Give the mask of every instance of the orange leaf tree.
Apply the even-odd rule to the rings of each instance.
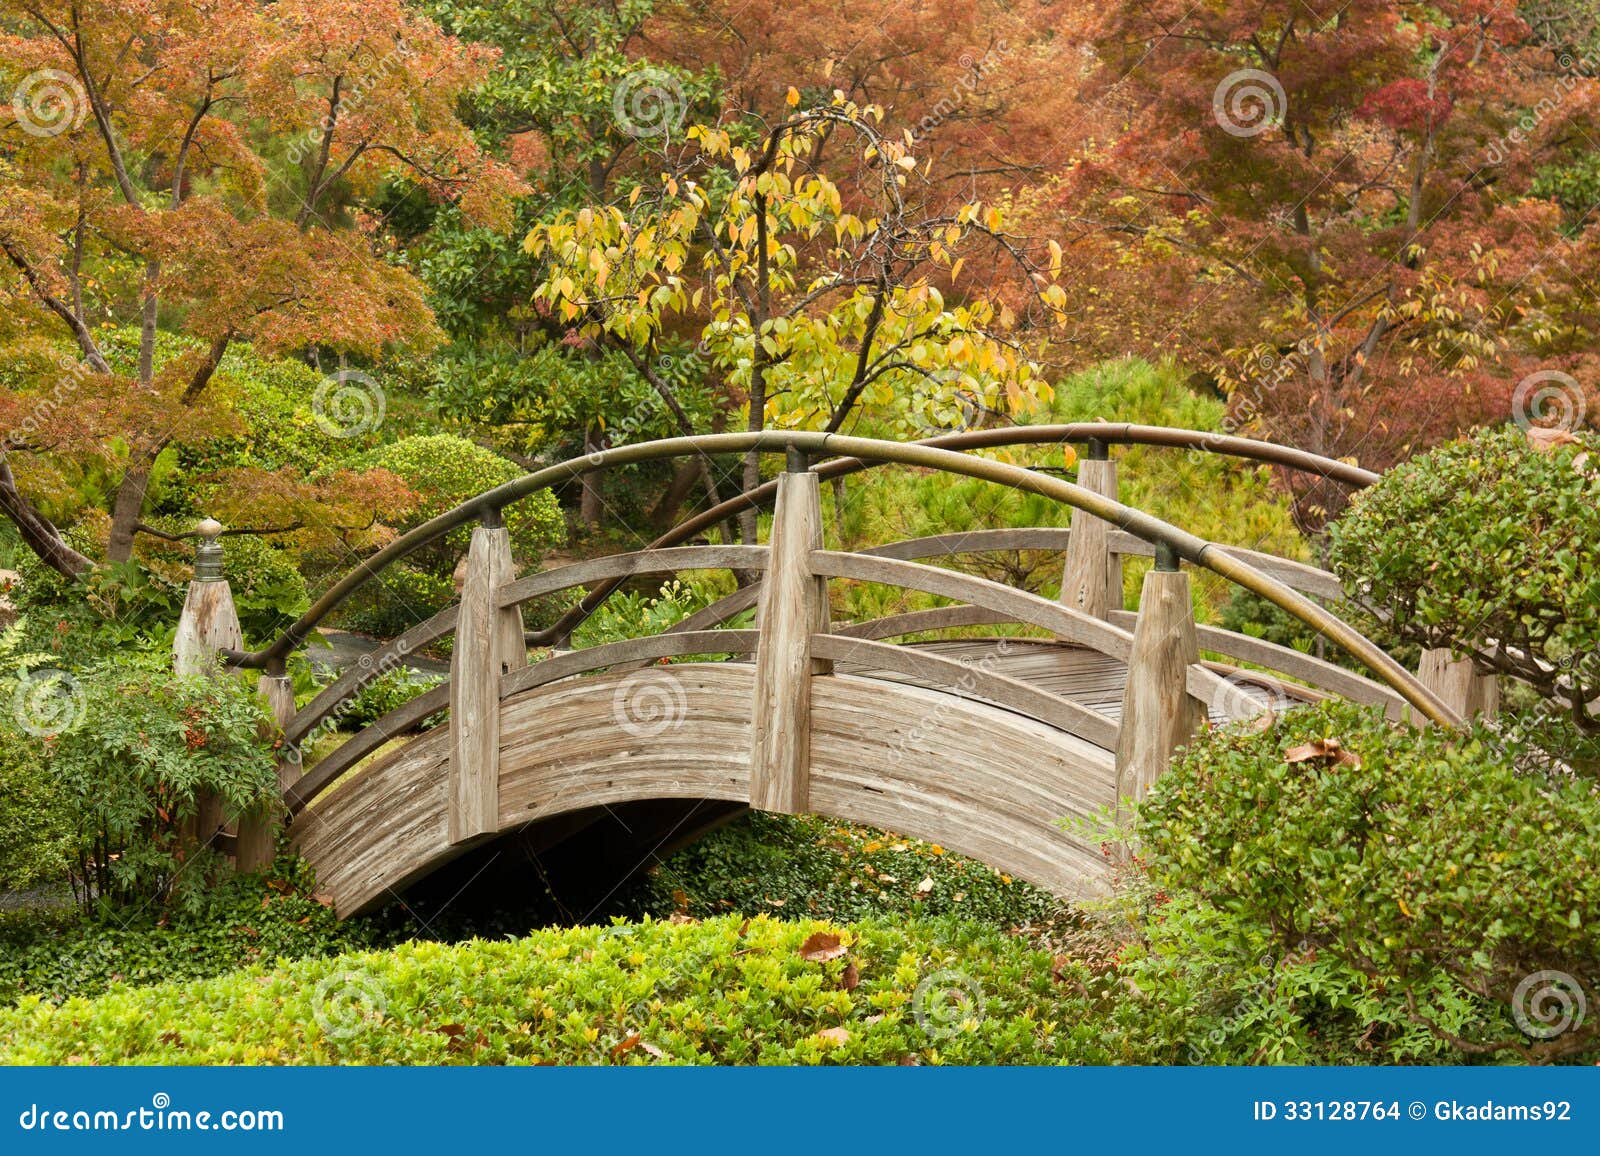
[[[19,380],[0,397],[0,506],[35,552],[63,574],[80,573],[93,561],[67,543],[30,494],[30,479],[64,461],[88,463],[112,474],[107,561],[127,561],[140,528],[151,471],[168,447],[212,437],[229,420],[212,381],[230,344],[247,341],[267,354],[324,348],[371,358],[400,343],[427,348],[438,335],[415,279],[384,256],[380,237],[350,206],[397,169],[469,211],[492,217],[519,187],[508,171],[482,153],[454,111],[458,95],[482,78],[493,51],[461,45],[397,0],[250,0],[39,3],[5,0],[0,65],[15,95],[0,111],[0,251],[16,276],[3,285],[4,340]],[[107,350],[107,328],[128,325],[140,332],[135,355],[119,359]],[[158,332],[181,334],[183,353],[158,357]],[[65,337],[75,354],[66,364],[45,352]]]

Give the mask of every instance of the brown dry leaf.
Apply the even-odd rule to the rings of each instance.
[[[1287,763],[1294,764],[1311,761],[1326,762],[1355,767],[1361,766],[1359,757],[1343,748],[1338,739],[1329,738],[1315,740],[1289,749],[1284,756]]]
[[[312,895],[312,899],[317,903],[328,908],[333,908],[335,905],[335,900],[331,893],[325,892],[317,892]]]
[[[801,958],[814,962],[823,962],[841,957],[847,954],[848,949],[841,941],[839,936],[824,932],[817,932],[812,935],[801,945],[800,952]]]
[[[747,935],[750,925],[750,918],[745,918],[741,924],[737,932],[737,937],[743,938]]]
[[[854,991],[859,986],[859,970],[854,962],[850,962],[846,967],[841,977],[841,987],[847,991]]]
[[[933,890],[935,883],[931,877],[924,877],[917,885],[916,889],[919,894],[928,894]]]
[[[676,911],[687,914],[689,903],[688,895],[682,889],[676,889],[672,891],[672,897]]]
[[[815,1038],[826,1041],[834,1045],[842,1045],[848,1042],[850,1038],[850,1032],[845,1027],[833,1027],[820,1030],[815,1034]]]
[[[1582,444],[1568,429],[1559,428],[1529,427],[1525,432],[1527,440],[1532,448],[1542,453],[1553,453],[1560,447],[1565,445]]]
[[[618,1058],[635,1047],[639,1046],[642,1042],[640,1035],[636,1033],[630,1035],[611,1048],[610,1054],[613,1059]]]
[[[920,1057],[912,1054],[906,1054],[901,1056],[897,1062],[897,1066],[922,1066]]]

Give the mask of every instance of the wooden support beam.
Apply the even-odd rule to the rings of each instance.
[[[1187,693],[1188,668],[1200,658],[1192,607],[1189,575],[1158,567],[1145,574],[1124,692],[1116,756],[1117,792],[1120,822],[1127,822],[1129,805],[1138,803],[1168,766],[1174,751],[1192,737],[1204,720],[1204,707]]]
[[[451,664],[450,702],[451,740],[449,775],[449,841],[456,845],[497,831],[499,790],[500,694],[502,676],[526,665],[521,607],[500,607],[501,590],[516,578],[507,529],[480,525],[473,532],[466,561]]]
[[[769,548],[769,566],[760,601],[751,756],[751,807],[793,815],[807,811],[809,803],[810,721],[812,675],[830,673],[832,665],[811,655],[811,637],[829,631],[826,579],[811,572],[810,552],[823,546],[819,477],[810,471],[785,473],[779,480]]]
[[[262,813],[241,815],[237,830],[236,855],[238,869],[247,872],[263,870],[270,866],[276,854],[277,836],[288,813],[281,800],[283,792],[300,774],[300,764],[287,759],[280,749],[277,765],[278,792]],[[258,686],[258,694],[271,721],[269,739],[281,739],[286,725],[295,712],[292,682],[287,676],[262,674]]]
[[[1072,511],[1060,599],[1062,603],[1095,617],[1104,618],[1112,611],[1123,609],[1121,555],[1112,553],[1109,547],[1110,524],[1078,507]],[[1118,493],[1116,461],[1106,458],[1088,457],[1078,463],[1078,485],[1115,500]]]
[[[1498,711],[1499,685],[1495,676],[1477,673],[1470,659],[1457,660],[1448,648],[1425,649],[1421,654],[1418,670],[1418,679],[1465,719],[1475,714],[1492,715]]]

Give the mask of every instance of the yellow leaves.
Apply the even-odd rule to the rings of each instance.
[[[787,91],[785,99],[788,106],[792,108],[797,106],[800,101],[800,93],[795,87],[790,86]]]

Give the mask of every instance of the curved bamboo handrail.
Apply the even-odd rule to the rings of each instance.
[[[1136,424],[1099,422],[1013,427],[946,434],[914,443],[880,442],[834,434],[790,434],[779,431],[751,434],[701,435],[616,447],[544,468],[462,503],[403,535],[347,573],[269,646],[253,652],[224,651],[224,657],[239,669],[278,669],[330,612],[383,568],[479,517],[497,525],[503,507],[546,486],[590,472],[667,457],[752,451],[776,452],[801,443],[781,439],[767,446],[748,439],[803,437],[822,448],[811,452],[822,454],[848,440],[859,446],[909,445],[954,450],[1093,442],[1191,448],[1306,472],[1356,488],[1373,484],[1379,476],[1356,466],[1307,451],[1236,436]],[[768,481],[674,526],[645,549],[675,546],[737,512],[772,500],[777,483]],[[550,628],[529,635],[529,643],[543,646],[566,636],[616,589],[620,581],[611,579],[592,592]],[[813,467],[821,478],[835,478],[896,459],[878,453],[839,451],[844,455]]]
[[[827,455],[892,462],[976,478],[1039,494],[1079,509],[1149,542],[1164,546],[1179,558],[1212,571],[1274,603],[1360,660],[1428,719],[1445,726],[1460,727],[1462,719],[1433,692],[1353,627],[1280,581],[1222,550],[1218,545],[1084,487],[1027,469],[920,443],[895,443],[835,434],[796,431],[767,431],[677,438],[620,447],[542,469],[494,489],[418,527],[379,552],[329,590],[271,646],[259,652],[228,655],[235,666],[257,668],[282,662],[328,612],[385,565],[477,517],[498,525],[503,507],[533,492],[599,468],[688,455],[776,452]]]

